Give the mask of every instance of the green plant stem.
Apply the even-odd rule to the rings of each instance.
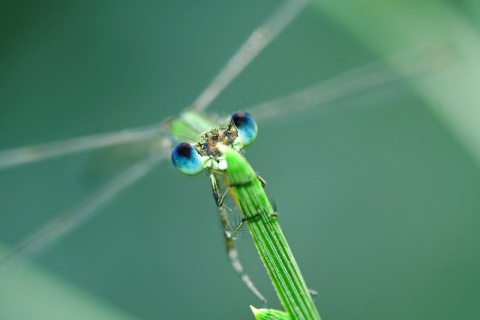
[[[286,311],[292,319],[320,320],[319,314],[312,300],[299,268],[284,236],[275,213],[258,178],[246,159],[236,151],[223,145],[216,145],[225,156],[227,163],[227,175],[232,186],[231,192],[233,197],[241,209],[259,254],[265,266],[280,300]]]

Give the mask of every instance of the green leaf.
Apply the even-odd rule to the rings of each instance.
[[[255,307],[251,306],[250,306],[252,311],[254,314],[256,319],[259,320],[291,320],[290,316],[286,313],[278,310],[272,309],[256,309]]]

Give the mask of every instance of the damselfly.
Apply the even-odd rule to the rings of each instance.
[[[253,293],[266,304],[265,299],[257,289],[244,271],[234,244],[234,236],[243,223],[247,223],[260,256],[277,291],[279,297],[290,319],[320,319],[297,264],[276,218],[277,214],[270,203],[263,189],[265,181],[253,171],[248,163],[238,152],[253,142],[257,135],[257,124],[251,115],[245,112],[235,112],[224,126],[213,128],[204,132],[200,132],[188,142],[182,142],[173,149],[172,160],[177,169],[188,175],[195,175],[207,169],[211,181],[214,199],[219,208],[226,248],[233,267],[239,274],[242,280]],[[232,225],[223,204],[226,193],[230,193],[239,209],[240,219],[238,225]],[[225,187],[223,192],[219,187],[222,183]]]
[[[39,256],[33,261],[83,288],[145,318],[174,317],[173,313],[158,311],[157,300],[169,305],[190,295],[203,297],[204,292],[195,288],[179,289],[192,282],[166,283],[180,266],[216,266],[204,272],[205,283],[220,279],[217,265],[225,262],[220,248],[209,248],[208,261],[203,261],[205,254],[197,255],[209,240],[217,246],[216,225],[202,213],[212,211],[203,181],[186,183],[166,168],[160,172],[152,169],[156,163],[169,158],[171,147],[175,142],[160,124],[108,134],[94,134],[122,128],[133,128],[154,118],[152,114],[145,115],[143,110],[154,110],[155,119],[163,119],[180,111],[179,105],[187,105],[221,65],[247,35],[271,11],[286,27],[304,6],[282,10],[271,5],[262,9],[257,3],[243,4],[238,9],[218,8],[216,15],[190,8],[184,22],[168,20],[170,6],[143,11],[151,16],[133,22],[132,8],[117,12],[117,2],[108,7],[92,11],[87,7],[64,9],[61,14],[42,5],[47,14],[23,15],[12,23],[25,22],[12,30],[26,30],[23,38],[12,32],[9,55],[3,55],[2,74],[6,81],[2,82],[2,150],[0,164],[6,170],[1,172],[2,204],[2,241],[8,244],[6,262],[0,268],[7,268],[20,258],[28,259],[63,234],[69,232],[90,216],[103,210],[104,214],[80,231],[64,238],[54,250]],[[221,94],[215,110],[233,110],[240,100],[245,105],[258,105],[248,109],[259,122],[274,118],[266,132],[285,139],[268,140],[277,151],[285,147],[286,136],[297,141],[296,147],[316,129],[319,121],[318,112],[307,113],[309,130],[301,131],[306,126],[291,118],[302,117],[297,111],[319,106],[366,90],[370,94],[355,100],[354,108],[380,106],[383,95],[372,97],[371,88],[399,78],[385,66],[384,61],[368,63],[379,59],[366,52],[352,57],[348,49],[336,50],[317,37],[327,34],[328,23],[307,13],[276,44],[256,65],[244,58],[242,68],[251,67],[233,86],[235,93],[223,90],[230,83],[220,76],[220,86],[204,92]],[[73,290],[62,290],[60,295],[48,295],[45,288],[59,283],[58,279],[42,281],[50,278],[34,268],[35,280],[15,271],[2,276],[11,288],[0,300],[6,305],[21,309],[13,293],[25,285],[32,301],[41,295],[47,299],[68,306],[85,299],[66,299]],[[148,148],[154,156],[115,178],[120,169],[110,167],[118,161],[112,155],[117,149],[106,148],[107,168],[89,165],[96,154],[86,153],[55,159],[49,157],[125,143],[131,147],[149,140]],[[181,33],[181,27],[193,23],[200,25],[206,20],[238,14],[242,9],[249,13],[250,21],[244,17],[230,26],[221,19],[213,22],[218,31],[196,44],[194,31]],[[143,54],[167,61],[143,79],[142,74],[152,68],[151,64],[143,66]],[[280,30],[263,26],[251,34],[254,43]],[[148,172],[151,176],[129,192],[115,198],[125,188]],[[176,57],[189,51],[197,53],[186,59],[168,61],[163,52]],[[152,30],[147,41],[141,43],[135,31],[146,23],[142,33]],[[284,157],[291,165],[298,156],[292,157],[290,144],[277,158]],[[289,70],[290,55],[297,56],[296,61],[304,61],[311,54],[314,58]],[[196,58],[208,55],[213,64],[204,69]],[[86,137],[46,145],[42,142],[87,135]],[[297,170],[302,164],[296,163],[285,172],[296,170],[297,177],[307,174]],[[202,280],[185,270],[179,278]],[[223,45],[203,51],[209,40]],[[206,301],[191,299],[192,310],[198,309],[197,300],[203,306]],[[173,39],[167,35],[176,27],[180,34]],[[229,310],[239,303],[229,301],[223,305]],[[334,66],[329,62],[335,59],[349,62]],[[337,34],[331,34],[337,45],[342,38]],[[159,40],[157,30],[169,30]],[[260,75],[269,75],[269,79],[255,81]],[[196,205],[189,207],[183,199],[190,199]],[[99,178],[90,172],[108,172]],[[112,32],[117,38],[105,33],[111,28],[119,31]],[[315,46],[304,52],[303,43]],[[115,203],[99,208],[114,197]],[[228,45],[222,34],[228,34],[231,41]],[[158,74],[161,81],[147,81]],[[181,195],[182,199],[173,200],[172,193]],[[117,21],[111,26],[104,17]],[[39,308],[31,307],[39,319]],[[149,297],[155,297],[155,303],[148,304]],[[203,97],[197,105],[206,106]],[[172,240],[177,246],[172,255]],[[160,23],[172,23],[168,29]],[[132,58],[133,51],[143,53]],[[296,189],[289,194],[296,199]],[[209,17],[196,16],[200,11]],[[318,32],[312,33],[312,22]],[[190,39],[180,44],[177,39]],[[33,143],[38,146],[22,148]],[[242,299],[240,294],[231,300]],[[86,76],[81,70],[91,71]],[[126,280],[125,273],[133,276]],[[270,99],[284,95],[283,99]]]

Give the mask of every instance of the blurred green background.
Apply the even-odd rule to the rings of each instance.
[[[208,111],[225,114],[296,91],[358,67],[421,48],[419,56],[412,54],[407,66],[448,56],[432,73],[381,86],[305,112],[298,111],[261,122],[258,140],[246,153],[252,165],[268,181],[267,192],[276,202],[282,225],[309,287],[320,292],[316,302],[323,319],[480,319],[480,250],[480,150],[479,109],[480,5],[472,1],[377,1],[313,2],[215,101]],[[279,1],[142,1],[84,1],[75,3],[54,1],[8,1],[0,3],[0,150],[152,124],[179,113],[197,97],[246,38],[277,8]],[[233,272],[225,255],[218,219],[207,177],[185,178],[166,162],[101,209],[99,214],[27,264],[22,265],[0,278],[0,319],[252,319],[248,305],[261,306]],[[142,156],[145,150],[132,144],[119,148],[107,148],[0,171],[0,238],[5,250],[51,219],[72,208]],[[247,269],[275,308],[279,305],[245,232],[240,244]],[[398,74],[406,73],[406,66],[389,65]]]

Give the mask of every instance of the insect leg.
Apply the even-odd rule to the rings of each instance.
[[[213,172],[209,174],[212,184],[212,188],[217,205],[219,210],[221,223],[222,223],[223,233],[225,245],[230,262],[233,268],[250,291],[260,300],[266,305],[268,300],[264,297],[256,287],[248,275],[244,271],[243,266],[239,258],[238,252],[235,247],[234,240],[234,236],[235,234],[246,219],[242,219],[239,225],[232,229],[228,215],[224,206],[223,205],[223,200],[226,194],[220,195],[218,183],[217,179]]]
[[[266,180],[264,180],[261,176],[257,174],[257,177],[260,182],[263,188],[264,187],[266,186]]]

